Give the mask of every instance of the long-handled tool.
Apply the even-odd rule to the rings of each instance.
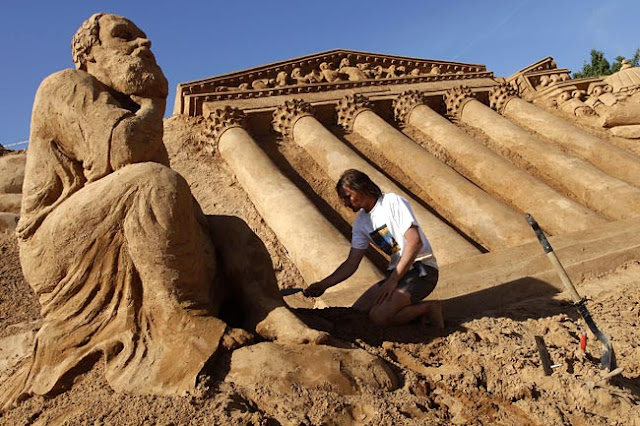
[[[614,351],[611,343],[607,337],[599,330],[586,307],[585,300],[580,297],[565,270],[543,232],[536,221],[530,214],[526,214],[526,219],[534,231],[539,241],[557,273],[558,273],[564,285],[570,294],[578,311],[584,319],[589,328],[604,347],[601,359],[601,368],[611,370],[615,369],[616,363]]]

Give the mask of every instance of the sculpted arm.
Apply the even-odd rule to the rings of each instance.
[[[110,156],[111,169],[116,170],[128,164],[150,161],[154,161],[166,164],[166,151],[162,143],[163,125],[163,118],[166,102],[165,98],[144,98],[132,95],[132,100],[136,102],[140,107],[135,113],[124,118],[117,123],[112,132]]]
[[[310,297],[316,297],[322,295],[327,289],[344,281],[353,275],[357,269],[367,249],[357,249],[352,247],[346,260],[330,275],[322,280],[312,284],[304,291],[304,295]]]

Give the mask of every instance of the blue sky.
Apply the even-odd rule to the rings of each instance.
[[[559,67],[580,70],[592,47],[603,51],[610,62],[618,55],[630,57],[640,45],[640,0],[609,1],[603,0],[562,1],[534,0],[469,0],[333,1],[207,1],[57,0],[3,0],[0,17],[0,144],[7,145],[27,140],[32,102],[40,81],[53,72],[73,66],[70,53],[70,39],[81,23],[93,13],[103,11],[126,16],[144,30],[152,41],[152,48],[170,83],[167,115],[171,113],[177,83],[226,73],[286,59],[338,48],[425,58],[485,64],[497,76],[508,76],[520,69],[547,56],[555,57]]]

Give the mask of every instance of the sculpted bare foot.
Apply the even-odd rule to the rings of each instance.
[[[329,334],[325,332],[320,331],[310,328],[285,307],[277,307],[270,312],[264,320],[257,324],[256,328],[256,332],[265,339],[274,340],[284,343],[305,344],[320,344],[326,342],[329,338]]]
[[[221,344],[224,349],[228,351],[231,351],[239,348],[253,343],[254,337],[252,334],[243,329],[239,328],[235,328],[227,327],[227,328],[222,338]]]

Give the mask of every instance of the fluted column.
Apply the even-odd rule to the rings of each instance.
[[[385,192],[392,192],[411,200],[410,196],[379,171],[349,148],[328,130],[314,117],[311,105],[300,100],[295,100],[286,102],[274,112],[273,126],[279,132],[286,138],[293,141],[306,150],[331,179],[337,182],[344,171],[350,168],[355,168],[367,174]],[[418,221],[427,234],[439,264],[443,265],[464,259],[480,253],[478,249],[440,219],[416,202],[412,202],[412,208]]]
[[[490,93],[490,106],[501,114],[527,129],[532,131],[565,148],[574,154],[594,165],[611,176],[640,187],[640,158],[636,157],[604,140],[599,138],[527,101],[521,99],[509,90],[509,86],[504,85],[496,88]]]
[[[475,140],[439,114],[423,103],[422,96],[416,91],[402,93],[394,102],[395,119],[404,124],[409,124],[427,136],[441,148],[452,161],[459,172],[489,193],[508,203],[520,211],[531,213],[545,230],[553,234],[573,232],[587,229],[607,221],[581,205],[559,193]]]
[[[553,187],[567,191],[577,200],[591,209],[613,219],[621,219],[637,216],[640,212],[640,190],[620,180],[610,176],[584,160],[571,156],[552,144],[537,138],[472,97],[470,91],[459,88],[449,90],[445,96],[448,113],[464,123],[480,130],[487,135],[494,150],[498,151],[520,167],[531,171]]]
[[[217,141],[219,152],[230,167],[260,214],[287,250],[291,258],[307,283],[312,283],[321,279],[328,275],[342,262],[346,259],[350,249],[350,242],[332,226],[316,208],[294,184],[283,175],[242,126],[243,115],[239,110],[227,107],[213,112],[210,117],[212,135]],[[364,259],[356,274],[340,286],[340,298],[333,298],[327,294],[321,298],[327,304],[342,306],[350,306],[365,289],[382,278],[381,272],[368,260]]]
[[[370,109],[362,108],[351,114],[343,114],[340,123],[346,130],[351,130],[366,139],[381,154],[389,161],[402,170],[404,174],[423,190],[430,206],[465,233],[488,249],[495,250],[518,245],[532,240],[532,235],[524,218],[490,196],[449,167],[438,160],[410,139],[387,123]],[[340,102],[339,108],[346,108],[350,103],[357,107],[357,103],[347,97]]]

